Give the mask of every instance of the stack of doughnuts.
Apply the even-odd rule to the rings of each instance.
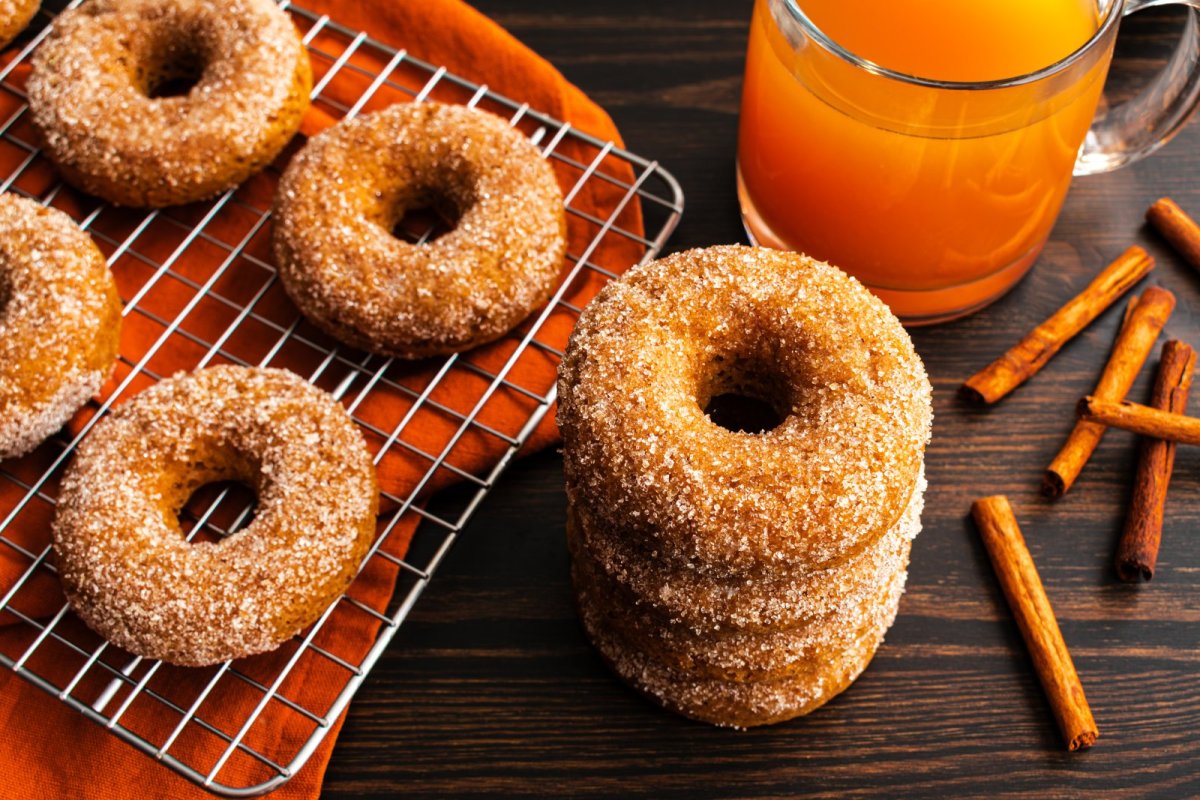
[[[673,711],[715,724],[742,727],[778,722],[814,710],[846,688],[866,667],[894,619],[903,589],[911,544],[921,525],[924,453],[932,420],[930,384],[908,337],[888,308],[843,272],[800,255],[737,245],[685,252],[639,267],[605,288],[585,311],[570,341],[560,372],[558,421],[563,434],[568,503],[568,540],[580,617],[593,644],[621,678]],[[740,428],[737,418],[715,422],[714,401],[732,397],[764,405],[774,414],[768,424]]]

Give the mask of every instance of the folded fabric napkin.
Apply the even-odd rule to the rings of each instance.
[[[488,19],[458,0],[340,2],[313,0],[304,6],[521,102],[605,141],[621,142],[607,114],[545,62]],[[211,796],[9,671],[0,675],[0,797],[182,798]],[[426,404],[399,433],[409,448],[391,447],[379,465],[381,487],[392,496],[407,498],[430,464],[413,452],[441,453],[484,391],[514,350],[513,341],[501,341],[466,356],[480,371],[456,370],[444,379]],[[157,347],[145,368],[158,376],[194,368],[205,349],[228,329],[237,311],[203,298],[174,333],[163,326],[196,296],[195,285],[161,277],[125,321],[121,352],[133,361]],[[614,182],[591,179],[570,201],[568,252],[579,257],[602,230],[596,222],[617,213],[618,227],[637,235],[643,231],[637,198],[621,206],[627,190]],[[274,700],[246,735],[245,743],[261,753],[294,752],[313,727]],[[303,660],[281,687],[281,694],[309,708],[327,708],[347,675],[328,661]],[[232,736],[263,695],[249,683],[234,681],[199,707],[199,717]],[[368,650],[379,626],[375,617],[363,613],[336,617],[322,630],[319,644],[354,661]],[[34,554],[46,548],[53,505],[46,497],[34,497],[25,504],[2,535]],[[449,462],[459,470],[482,475],[508,447],[501,439],[473,427],[449,451]],[[519,430],[536,405],[520,392],[504,386],[483,406],[479,421],[510,436]],[[355,410],[356,416],[390,432],[413,406],[412,394],[379,384]],[[57,613],[64,600],[53,576],[44,568],[13,597],[11,608],[35,620]],[[397,568],[377,557],[350,588],[352,597],[373,609],[384,610],[397,582]],[[187,708],[214,671],[164,668],[148,684],[156,693]],[[133,702],[119,721],[152,742],[161,742],[180,719],[157,702]],[[272,797],[316,798],[342,718],[300,772]],[[510,373],[511,383],[540,393],[553,384],[557,359],[544,349],[529,348]],[[171,745],[170,754],[202,769],[215,763],[226,743],[193,725]],[[616,233],[603,235],[587,262],[613,273],[624,270],[644,254],[638,241]],[[82,660],[50,640],[38,648],[28,667],[64,688]],[[254,364],[262,359],[279,334],[244,322],[223,349]],[[238,262],[216,284],[223,296],[248,298],[263,281],[261,266]],[[255,783],[274,773],[239,750],[216,778],[233,787]],[[370,75],[342,69],[321,94],[348,107],[372,84]],[[31,483],[53,462],[61,447],[49,444],[29,456],[1,465],[12,477]],[[15,659],[32,643],[37,631],[0,612],[0,651]],[[129,298],[151,278],[151,268],[127,252],[113,266],[124,298]],[[316,348],[289,342],[269,362],[309,375],[322,359]],[[220,258],[201,258],[204,240],[185,248],[171,271],[204,281]],[[30,557],[0,543],[0,596],[29,569]],[[245,234],[246,222],[232,206],[205,229],[214,241],[238,242]],[[238,668],[250,678],[269,682],[294,648],[239,662]],[[139,252],[161,261],[181,244],[156,224],[137,240]],[[559,308],[536,337],[551,348],[563,348],[575,317],[568,308]],[[254,307],[259,316],[287,325],[296,312],[276,285]],[[121,402],[153,380],[122,365],[104,391]],[[26,167],[16,185],[33,194],[44,193],[57,179],[41,160]],[[571,285],[567,301],[581,308],[603,284],[599,273],[587,270]],[[91,701],[103,690],[109,674],[94,666],[72,690],[72,696]],[[239,192],[249,205],[268,206],[275,179],[261,174]],[[402,557],[418,518],[410,512],[386,540],[387,553]],[[337,120],[337,106],[317,102],[302,128],[309,136]],[[441,362],[405,368],[396,380],[400,386],[426,387]],[[555,146],[558,153],[586,166],[598,151],[567,136]],[[13,480],[0,478],[0,519],[7,517],[26,494]],[[558,438],[551,413],[531,436],[525,451],[543,448]],[[599,171],[629,185],[634,177],[628,165],[611,157],[600,162]],[[65,191],[54,202],[80,219],[90,207],[86,198]],[[565,192],[577,183],[582,171],[565,161],[554,162]],[[407,100],[409,96],[384,86],[363,110]],[[462,89],[443,82],[429,96],[449,102],[466,102]],[[259,231],[246,250],[269,262],[269,231]],[[0,175],[16,169],[25,154],[0,148]],[[381,70],[386,63],[361,50],[352,61],[368,69]],[[19,97],[0,95],[0,119],[8,119],[19,105]],[[429,492],[456,480],[453,470],[441,469],[427,486]],[[398,73],[394,80],[417,88],[429,76]],[[55,629],[87,636],[69,615]],[[103,229],[102,216],[94,231],[119,241],[128,231]],[[85,409],[68,427],[80,431],[95,409]],[[106,652],[104,662],[121,667],[128,657]],[[368,433],[369,445],[378,450],[382,437]],[[9,80],[23,81],[22,64]],[[329,65],[313,59],[319,76]],[[106,712],[121,705],[121,693]],[[44,491],[53,496],[55,480]]]

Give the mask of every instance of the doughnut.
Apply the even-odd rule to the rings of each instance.
[[[5,47],[10,43],[25,29],[36,14],[41,4],[40,0],[0,0],[0,47]]]
[[[599,532],[577,505],[571,508],[565,528],[573,562],[608,594],[654,619],[663,633],[672,627],[680,636],[701,637],[713,634],[790,631],[855,607],[877,591],[906,562],[912,541],[920,531],[920,513],[924,508],[924,498],[918,494],[893,529],[879,541],[847,563],[798,577],[762,578],[751,581],[713,581],[686,569],[667,569],[658,557],[620,545],[619,536]]]
[[[336,339],[358,349],[409,359],[460,352],[503,336],[549,298],[562,267],[565,250],[564,201],[553,171],[534,145],[500,118],[468,107],[421,103],[396,105],[340,123],[310,140],[289,164],[276,193],[273,247],[284,288],[305,316]],[[454,229],[424,244],[411,244],[392,234],[406,212],[426,207],[455,222]]]
[[[236,186],[271,162],[294,135],[308,106],[312,80],[308,56],[288,15],[270,0],[226,0],[218,4],[199,0],[92,0],[55,18],[50,34],[35,52],[27,87],[32,120],[46,154],[69,183],[115,204],[136,207],[161,207],[203,200]],[[181,94],[168,91],[181,85],[189,90]]]
[[[899,539],[910,541],[920,532],[925,484],[923,478],[908,507],[889,533],[845,563],[801,576],[760,577],[748,583],[743,579],[717,580],[688,569],[669,566],[663,554],[648,553],[632,545],[619,532],[598,530],[581,502],[573,504],[568,519],[568,540],[578,539],[580,544],[573,552],[578,559],[586,560],[610,590],[649,611],[662,620],[685,627],[696,634],[720,630],[760,631],[793,628],[858,603],[897,569],[897,563],[907,549]]]
[[[679,253],[636,269],[606,286],[580,317],[560,370],[558,422],[563,436],[568,492],[587,495],[589,508],[604,522],[712,572],[742,576],[782,568],[803,572],[837,565],[880,538],[902,514],[917,483],[932,418],[929,381],[906,333],[885,305],[840,270],[798,255],[760,248],[725,246]],[[783,420],[775,429],[756,435],[733,432],[712,423],[704,413],[710,398],[733,392],[770,402]]]
[[[665,666],[628,644],[603,621],[594,607],[580,604],[580,617],[586,632],[602,658],[619,678],[651,699],[684,716],[723,727],[746,728],[777,723],[812,712],[845,690],[869,664],[894,619],[896,605],[888,605],[881,619],[874,626],[866,625],[849,648],[828,657],[825,662],[802,673],[778,680],[743,682],[694,677]],[[897,596],[904,589],[901,582]]]
[[[899,553],[895,568],[885,578],[882,589],[876,586],[857,603],[796,628],[767,632],[743,632],[735,629],[699,634],[681,626],[667,624],[642,608],[623,603],[605,593],[605,587],[595,573],[588,573],[585,560],[573,559],[573,581],[581,604],[604,610],[610,629],[619,631],[628,644],[664,667],[699,678],[741,683],[783,680],[836,657],[853,643],[861,628],[883,624],[883,616],[893,616],[906,578],[910,540],[896,536]]]
[[[218,366],[168,378],[137,395],[99,422],[81,445],[62,482],[52,531],[55,562],[70,605],[86,624],[110,642],[137,655],[187,666],[203,666],[271,650],[317,619],[351,582],[374,537],[379,492],[372,460],[361,434],[341,404],[287,370]],[[186,541],[177,515],[195,490],[208,483],[237,480],[251,487],[258,497],[253,519],[245,529],[218,542]]]
[[[745,727],[779,722],[814,710],[848,686],[864,670],[896,615],[923,506],[925,451],[932,421],[931,386],[910,340],[892,313],[856,281],[835,268],[797,254],[735,245],[683,252],[636,268],[603,289],[581,316],[560,366],[558,421],[562,435],[568,505],[567,537],[577,604],[586,634],[620,678],[671,710],[712,724]],[[730,395],[756,401],[775,414],[770,424],[743,431],[718,423],[711,400]]]
[[[12,194],[0,194],[0,459],[26,454],[61,427],[97,391],[112,372],[118,352],[122,307],[113,278],[97,245],[66,214]]]

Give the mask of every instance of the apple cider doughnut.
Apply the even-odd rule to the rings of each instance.
[[[782,722],[811,712],[830,701],[849,686],[869,664],[895,617],[905,576],[901,575],[893,593],[882,604],[878,615],[864,620],[846,646],[784,677],[767,680],[732,681],[700,676],[666,664],[632,644],[604,615],[601,607],[580,603],[580,616],[584,628],[599,654],[619,678],[659,704],[684,716],[723,727],[746,728]]]
[[[611,591],[668,624],[684,628],[697,635],[718,631],[763,632],[792,629],[853,606],[871,593],[906,561],[910,544],[921,529],[925,482],[922,478],[908,507],[885,536],[839,565],[797,575],[784,570],[749,581],[742,577],[722,579],[671,564],[664,551],[648,551],[635,545],[622,529],[602,529],[580,501],[573,503],[568,517],[568,538],[575,561],[583,561]]]
[[[32,120],[47,154],[68,182],[119,206],[160,207],[202,200],[236,186],[271,162],[297,131],[308,105],[312,79],[309,58],[288,15],[270,0],[91,0],[56,17],[50,34],[34,53],[28,91]],[[174,84],[187,90],[181,94],[158,96]]]
[[[374,537],[379,496],[374,467],[362,435],[339,402],[294,374],[277,369],[218,366],[164,380],[123,404],[96,425],[80,447],[62,482],[53,530],[54,555],[64,589],[74,610],[95,632],[134,654],[190,666],[207,665],[271,650],[316,620],[353,579]],[[195,490],[209,482],[242,481],[257,493],[254,518],[246,528],[217,542],[185,540],[177,514]]]
[[[562,431],[568,492],[580,497],[597,518],[648,545],[658,546],[710,574],[730,576],[819,569],[839,564],[879,539],[901,515],[918,483],[931,424],[931,387],[909,337],[885,305],[840,270],[797,254],[740,246],[722,246],[679,253],[635,269],[603,289],[578,321],[560,371],[558,421]],[[757,435],[731,431],[714,424],[704,412],[711,397],[733,391],[769,402],[783,419],[777,427]]]
[[[97,391],[112,372],[117,357],[121,326],[121,304],[113,278],[97,245],[65,213],[11,194],[0,195],[0,459],[26,454],[58,429]]]
[[[275,205],[274,250],[284,288],[305,316],[338,340],[364,350],[402,358],[421,358],[466,350],[501,337],[549,298],[563,264],[566,231],[563,198],[552,168],[526,137],[496,116],[467,107],[426,102],[399,104],[343,122],[311,139],[290,163],[278,188]],[[457,222],[452,230],[426,243],[412,245],[391,233],[407,211],[431,207]]]

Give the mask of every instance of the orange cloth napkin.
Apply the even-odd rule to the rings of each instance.
[[[621,141],[609,117],[553,68],[488,19],[457,0],[340,2],[313,0],[307,7],[495,90],[603,140]],[[0,677],[0,797],[183,798],[211,796],[9,671]],[[212,299],[202,299],[170,336],[159,320],[172,320],[195,295],[195,288],[170,276],[158,279],[125,320],[121,351],[133,361],[162,342],[145,367],[159,376],[195,367],[206,347],[226,330],[238,312]],[[443,408],[425,405],[398,435],[408,447],[391,446],[379,466],[382,488],[401,499],[408,496],[431,463],[417,453],[441,454],[490,383],[483,375],[463,369],[449,373],[429,398]],[[212,240],[198,240],[182,251],[172,271],[199,284],[208,279],[224,256],[218,242],[236,243],[250,234],[247,253],[269,262],[269,230],[252,231],[253,218],[232,205],[205,229]],[[569,214],[569,253],[580,257],[600,232],[599,224],[620,209],[625,188],[594,178],[569,203],[584,214]],[[326,709],[347,675],[329,661],[313,658],[301,660],[279,693],[311,709]],[[277,702],[270,702],[244,741],[261,753],[293,753],[313,727]],[[375,618],[341,605],[315,643],[357,664],[379,630]],[[263,694],[248,682],[223,679],[218,696],[198,707],[204,721],[232,736]],[[503,386],[481,409],[479,421],[508,436],[516,435],[536,405],[518,390]],[[459,470],[482,475],[507,447],[499,438],[473,427],[449,451],[447,462]],[[379,384],[354,412],[381,430],[391,431],[412,407],[412,394]],[[35,496],[2,534],[35,554],[45,549],[53,507]],[[44,569],[14,596],[11,607],[35,620],[56,613],[63,601],[56,580]],[[351,588],[351,597],[376,610],[384,610],[397,582],[397,568],[376,557]],[[147,684],[157,694],[187,708],[214,671],[163,668]],[[143,694],[130,705],[120,723],[159,743],[180,718]],[[272,797],[317,798],[341,718],[304,768]],[[556,358],[530,347],[509,374],[509,382],[541,395],[554,381]],[[49,639],[26,666],[63,688],[82,662],[78,655]],[[254,364],[263,358],[279,333],[249,319],[225,342],[224,350]],[[214,764],[225,743],[193,725],[170,748],[171,755],[203,769]],[[642,256],[639,242],[612,231],[587,258],[589,264],[619,273]],[[265,271],[250,261],[238,261],[213,286],[224,296],[247,302],[265,281]],[[178,248],[186,229],[155,222],[135,242],[139,253],[161,262]],[[238,751],[216,777],[220,783],[239,787],[263,780],[274,773]],[[154,268],[128,252],[113,264],[123,297],[130,298],[150,279]],[[322,353],[293,339],[269,362],[307,376],[321,363]],[[329,83],[322,96],[350,106],[371,83],[371,77],[345,69]],[[58,454],[58,446],[46,445],[27,457],[0,465],[19,480],[34,482]],[[14,659],[29,646],[37,632],[6,614],[0,616],[0,650]],[[239,662],[238,668],[254,680],[269,682],[296,648],[288,644],[278,652]],[[494,375],[510,357],[515,343],[505,340],[470,353],[462,359]],[[574,322],[574,313],[559,307],[540,330],[537,340],[561,350]],[[260,316],[286,326],[296,313],[276,284],[254,307]],[[29,568],[29,558],[0,544],[0,596]],[[41,195],[57,182],[52,170],[39,160],[24,170],[16,186]],[[566,300],[581,308],[604,283],[599,273],[587,269],[570,285]],[[399,385],[423,389],[441,364],[402,365],[393,376]],[[238,194],[249,205],[267,207],[275,180],[263,174],[249,181]],[[402,557],[418,520],[409,512],[389,536],[384,550]],[[71,693],[91,703],[103,689],[109,674],[94,666]],[[557,145],[556,152],[586,166],[597,157],[597,149],[568,137]],[[305,121],[304,133],[313,134],[338,117],[337,107],[318,101]],[[0,518],[6,518],[25,494],[13,481],[0,477]],[[616,217],[617,227],[639,236],[643,229],[636,197]],[[120,240],[129,233],[119,213],[98,218],[94,231]],[[529,440],[527,451],[551,445],[558,436],[550,413]],[[601,161],[597,170],[629,185],[635,177],[627,164],[611,157]],[[67,191],[54,202],[80,219],[92,206],[91,200]],[[471,95],[444,81],[429,96],[449,102],[465,102]],[[582,170],[562,161],[554,163],[565,192],[576,185]],[[55,627],[73,641],[87,641],[89,634],[69,615]],[[384,86],[363,110],[405,100],[405,94]],[[345,38],[323,32],[311,44],[335,54],[345,47]],[[8,175],[25,155],[0,144],[0,171]],[[118,403],[150,384],[151,378],[138,373],[121,392]],[[377,71],[386,62],[361,49],[350,62]],[[402,67],[393,79],[418,88],[428,76]],[[454,471],[441,468],[425,488],[431,491],[457,480]],[[0,119],[8,119],[20,101],[6,93],[0,96]],[[167,214],[194,224],[204,210],[174,209]],[[123,364],[104,391],[110,395],[130,372]],[[319,384],[331,389],[346,371],[328,370]],[[128,657],[109,650],[102,659],[120,669]],[[319,79],[331,62],[317,55],[313,64]],[[12,133],[29,141],[28,122],[19,121]],[[303,336],[328,345],[318,331],[304,325]],[[82,411],[70,429],[79,431],[93,410]],[[112,714],[128,693],[123,689],[105,711]],[[384,437],[368,433],[369,444],[377,451]],[[345,398],[350,403],[363,380]]]

